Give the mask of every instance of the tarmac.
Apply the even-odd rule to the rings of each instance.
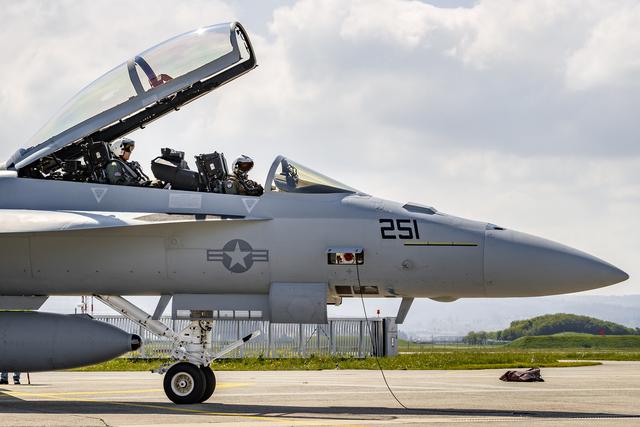
[[[216,373],[219,387],[207,403],[193,405],[175,405],[164,396],[160,375],[144,372],[48,372],[30,374],[31,385],[0,385],[0,426],[129,426],[214,425],[218,426],[345,425],[447,425],[466,424],[489,425],[580,425],[617,426],[640,425],[640,362],[605,362],[599,366],[568,368],[547,368],[542,370],[544,383],[505,383],[497,379],[505,370],[401,371],[385,371],[387,378],[394,392],[408,409],[402,408],[389,393],[379,371],[350,370],[300,371],[224,371]]]

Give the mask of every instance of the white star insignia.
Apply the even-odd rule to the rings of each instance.
[[[245,260],[247,256],[251,254],[251,251],[244,251],[240,249],[239,242],[236,242],[235,249],[231,252],[225,252],[225,254],[229,256],[231,260],[229,267],[231,270],[235,265],[240,264],[246,270],[246,264]]]

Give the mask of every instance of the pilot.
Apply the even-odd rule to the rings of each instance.
[[[115,159],[110,161],[105,168],[107,183],[114,185],[145,186],[150,184],[149,178],[142,172],[140,165],[136,162],[129,162],[131,154],[135,146],[135,141],[127,138],[122,138],[112,142],[111,147],[111,151],[118,160]]]
[[[224,182],[224,189],[226,194],[233,194],[255,196],[261,196],[263,193],[263,187],[255,181],[248,179],[248,173],[253,168],[254,164],[253,160],[244,154],[234,161],[232,168],[233,170],[233,174],[228,176]]]

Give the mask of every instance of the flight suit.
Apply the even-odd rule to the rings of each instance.
[[[130,165],[123,161],[110,161],[105,168],[107,184],[118,185],[137,186],[144,185],[146,181],[137,173],[134,165]]]
[[[223,183],[224,192],[227,194],[248,195],[251,196],[259,196],[263,194],[263,187],[254,181],[248,179],[244,180],[239,179],[236,175],[230,175]]]
[[[242,195],[246,194],[245,187],[241,184],[236,176],[231,175],[226,178],[223,184],[224,192],[227,194],[238,194]]]

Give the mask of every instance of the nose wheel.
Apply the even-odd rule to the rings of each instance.
[[[216,381],[213,371],[208,367],[199,367],[193,364],[185,362],[181,362],[174,365],[166,372],[163,383],[165,393],[170,400],[177,404],[191,404],[203,402],[210,398],[215,389]]]

